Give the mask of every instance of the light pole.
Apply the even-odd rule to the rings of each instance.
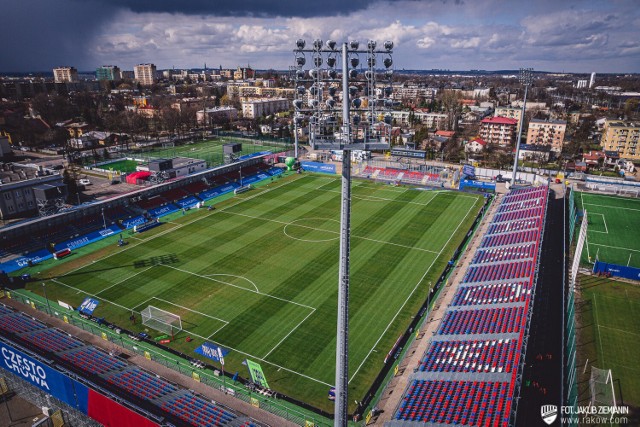
[[[528,88],[532,82],[532,68],[520,68],[520,72],[519,79],[523,85],[525,89],[521,114],[518,131],[518,135],[516,145],[514,163],[512,177],[511,186],[514,186],[516,182],[516,177],[518,164],[518,160],[522,133],[525,117],[526,103]]]
[[[48,310],[48,314],[51,315],[51,309],[49,301],[47,297],[46,290],[46,286],[44,282],[42,282],[43,290],[43,295],[45,299],[47,306]]]
[[[391,114],[382,114],[393,104],[389,98],[392,92],[391,80],[393,73],[391,69],[393,42],[389,41],[384,42],[384,50],[376,50],[377,42],[369,40],[365,49],[360,49],[358,41],[344,42],[340,51],[336,42],[329,39],[325,45],[321,39],[315,39],[311,48],[305,50],[305,40],[298,39],[294,52],[295,60],[296,96],[294,100],[294,126],[300,124],[305,116],[309,116],[309,142],[314,150],[343,150],[342,160],[341,215],[338,291],[334,426],[346,427],[348,422],[348,343],[350,242],[351,176],[351,150],[380,150],[389,148]],[[377,55],[383,55],[384,77],[379,80],[376,65]],[[359,55],[366,56],[363,79],[359,79]],[[303,68],[306,63],[306,53],[311,56],[312,68],[307,72]],[[342,112],[337,108],[340,83],[342,87]],[[338,79],[339,55],[341,55],[341,79]]]

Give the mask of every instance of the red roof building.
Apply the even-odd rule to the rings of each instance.
[[[503,147],[507,147],[513,145],[515,138],[517,128],[518,120],[510,118],[502,117],[496,117],[485,118],[481,121],[480,136],[486,143]]]
[[[455,131],[438,130],[435,134],[436,136],[440,136],[446,138],[450,138],[454,136],[455,135]]]
[[[466,152],[475,153],[479,153],[483,151],[487,144],[483,139],[478,137],[468,142],[465,146],[465,150]]]

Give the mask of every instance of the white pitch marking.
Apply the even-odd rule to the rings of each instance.
[[[402,305],[388,324],[380,336],[373,345],[371,349],[362,361],[349,380],[350,383],[355,377],[383,337],[397,317],[411,298],[413,294],[424,279],[434,264],[438,259],[440,255],[455,234],[475,205],[476,203],[472,204],[467,212],[442,248],[425,272],[416,284],[411,292],[404,301]]]

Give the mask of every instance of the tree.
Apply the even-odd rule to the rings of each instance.
[[[624,108],[624,112],[628,119],[634,119],[640,115],[640,98],[630,98],[625,101]]]
[[[446,130],[455,130],[457,124],[458,118],[462,111],[462,95],[460,91],[450,90],[445,90],[441,92],[440,99],[442,103],[442,107],[447,115]]]

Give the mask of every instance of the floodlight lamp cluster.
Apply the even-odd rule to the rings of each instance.
[[[298,39],[294,50],[295,78],[296,89],[293,104],[295,125],[302,125],[306,120],[309,124],[309,136],[311,145],[331,145],[329,141],[334,140],[340,146],[372,140],[384,140],[388,143],[392,119],[389,110],[392,106],[393,48],[395,44],[391,41],[385,41],[382,49],[377,49],[377,42],[373,40],[367,41],[366,48],[361,49],[360,44],[356,39],[340,45],[335,41],[316,38],[308,49],[305,39]],[[383,69],[376,68],[381,55]],[[306,70],[308,56],[311,66]],[[363,63],[360,59],[361,55],[365,58]]]
[[[533,68],[520,68],[519,79],[522,85],[526,86],[530,86],[532,84],[533,78]]]

